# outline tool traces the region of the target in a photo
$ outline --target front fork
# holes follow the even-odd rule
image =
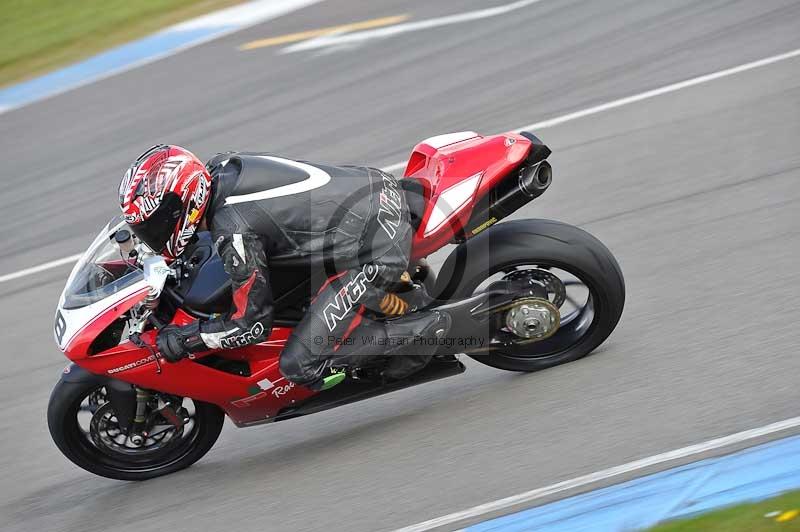
[[[130,441],[135,445],[139,446],[143,444],[146,438],[147,404],[150,399],[150,392],[144,389],[136,387],[135,400],[136,400],[135,413],[132,424],[130,428],[129,435]]]
[[[142,388],[136,387],[135,401],[136,399],[135,412],[128,434],[131,443],[137,446],[143,445],[148,436],[148,432],[152,427],[147,423],[155,414],[160,414],[165,420],[179,431],[184,427],[185,422],[180,413],[181,409],[180,405],[174,405],[169,402],[165,402],[161,396],[156,397],[158,401],[157,407],[148,416],[147,407],[153,398],[153,394],[148,390]]]

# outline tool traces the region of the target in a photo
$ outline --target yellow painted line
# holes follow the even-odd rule
[[[408,19],[409,15],[403,14],[335,26],[284,35],[275,37],[252,41],[242,45],[238,49],[243,51],[296,42],[331,34],[348,32],[369,29],[400,23]]]
[[[800,515],[800,510],[795,509],[784,512],[778,516],[775,520],[777,522],[787,522],[794,519]]]

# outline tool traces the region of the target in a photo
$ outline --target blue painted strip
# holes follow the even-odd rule
[[[174,53],[182,49],[208,41],[234,31],[276,18],[317,3],[323,0],[253,0],[241,4],[204,15],[167,28],[147,37],[112,49],[83,61],[45,75],[0,90],[0,113],[68,90],[87,83],[127,70],[136,66]]]
[[[587,531],[612,532],[644,529],[664,520],[683,517],[738,503],[762,500],[800,487],[800,436],[794,436],[741,451],[731,455],[704,460],[565,499],[475,525],[465,529],[471,532],[504,532],[527,531],[566,532]]]
[[[226,31],[233,26],[217,26],[180,31],[172,30],[161,32],[128,44],[122,45],[78,63],[22,83],[0,90],[0,109],[16,107],[74,87],[89,80],[104,76],[137,63]]]

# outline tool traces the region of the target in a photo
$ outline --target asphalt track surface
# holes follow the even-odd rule
[[[0,521],[3,530],[388,530],[682,446],[797,415],[800,230],[800,60],[792,59],[547,129],[540,134],[553,149],[554,185],[518,216],[553,218],[582,226],[603,240],[619,258],[628,284],[627,308],[617,331],[591,358],[529,376],[504,373],[469,361],[467,374],[320,414],[275,425],[242,430],[228,427],[207,457],[187,471],[144,483],[124,483],[93,477],[65,460],[51,442],[44,422],[47,397],[65,362],[52,340],[52,312],[69,267],[58,268],[0,285],[3,358],[0,373]],[[6,273],[81,251],[114,210],[118,177],[136,154],[157,141],[185,144],[204,157],[226,149],[262,149],[312,160],[388,164],[401,160],[417,140],[433,134],[466,129],[497,132],[800,47],[800,4],[793,1],[580,2],[545,0],[508,15],[366,42],[362,47],[281,55],[275,47],[239,53],[237,46],[255,39],[403,13],[415,20],[502,4],[498,1],[328,1],[129,72],[0,116],[3,192],[0,196],[0,272]]]

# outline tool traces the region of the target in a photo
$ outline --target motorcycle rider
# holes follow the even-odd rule
[[[371,357],[394,354],[382,375],[390,379],[402,378],[424,367],[435,351],[436,342],[414,340],[441,337],[450,328],[450,316],[438,311],[421,311],[388,321],[366,320],[363,311],[377,308],[408,267],[412,229],[405,195],[396,178],[378,169],[354,166],[338,167],[297,161],[262,153],[231,152],[219,154],[205,164],[187,150],[174,145],[157,145],[140,155],[124,175],[119,190],[119,200],[125,219],[136,236],[155,252],[171,260],[179,257],[200,230],[209,230],[232,284],[232,307],[227,314],[181,326],[171,324],[158,331],[157,348],[168,361],[175,362],[195,352],[239,347],[265,341],[270,335],[274,311],[272,284],[281,280],[270,276],[271,265],[283,263],[306,269],[314,287],[323,284],[281,352],[279,369],[288,380],[320,391],[341,381],[343,374],[330,371],[332,366],[356,366]]]

